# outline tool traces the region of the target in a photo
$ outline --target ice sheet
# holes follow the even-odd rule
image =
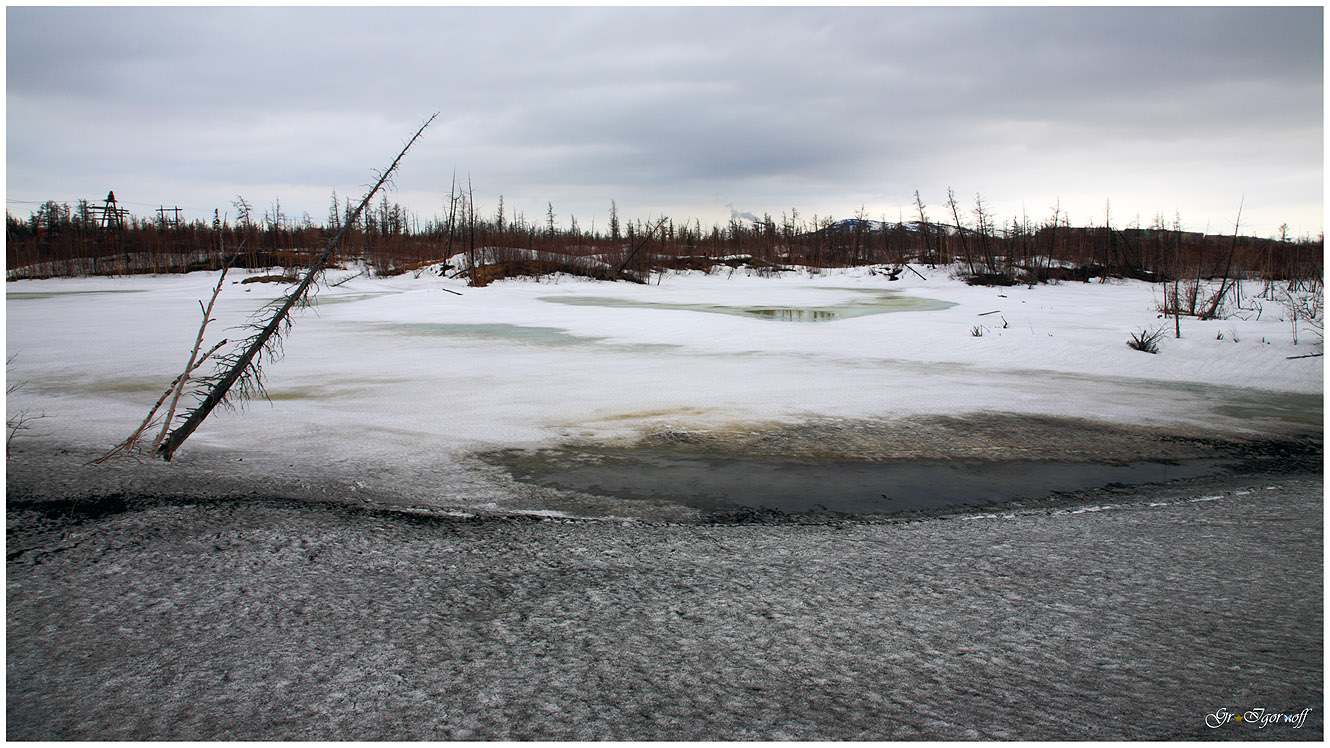
[[[1182,321],[1182,339],[1172,338],[1172,322],[1159,317],[1160,286],[1134,281],[989,288],[967,286],[943,269],[919,268],[928,280],[907,273],[894,283],[866,268],[762,276],[742,271],[653,275],[649,285],[599,282],[567,277],[502,281],[480,289],[429,271],[390,278],[361,277],[319,290],[314,308],[297,314],[281,360],[264,367],[272,400],[213,415],[184,447],[388,460],[399,454],[456,454],[479,448],[546,444],[566,437],[613,439],[663,427],[707,429],[742,423],[828,417],[879,419],[986,411],[1047,414],[1144,425],[1186,424],[1232,431],[1279,419],[1319,423],[1323,382],[1322,358],[1287,359],[1314,350],[1305,331],[1298,346],[1277,305],[1267,302],[1258,320]],[[8,380],[25,385],[7,398],[7,410],[46,414],[38,425],[44,434],[78,443],[112,445],[129,433],[186,361],[215,273],[10,282],[6,301]],[[810,323],[703,311],[688,307],[841,308],[887,293],[951,304]],[[227,280],[205,343],[243,336],[234,328],[280,293],[280,285],[238,283],[247,273],[235,270]],[[1168,325],[1158,356],[1127,348],[1129,334]],[[639,306],[608,306],[576,302],[608,298]],[[331,272],[332,282],[359,272],[355,268]]]

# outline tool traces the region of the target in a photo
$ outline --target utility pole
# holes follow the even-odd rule
[[[179,228],[180,224],[180,207],[175,207],[168,209],[160,206],[157,210],[159,218],[158,221],[160,227],[165,228]],[[173,213],[173,218],[168,221],[165,215],[168,212]]]

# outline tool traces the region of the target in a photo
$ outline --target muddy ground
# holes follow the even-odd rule
[[[691,510],[555,492],[488,477],[459,489],[466,503],[422,506],[390,480],[350,482],[338,471],[279,478],[269,463],[203,456],[192,462],[84,468],[90,450],[29,440],[10,458],[7,471],[7,739],[1321,739],[1323,732],[1323,490],[1319,435],[1248,438],[1140,432],[1134,446],[1125,431],[1101,445],[1118,458],[1168,444],[1178,460],[1248,449],[1239,472],[1161,485],[1101,488],[996,510],[877,519],[704,514]],[[925,429],[936,444],[1011,444],[988,455],[998,460],[1036,441],[1067,444],[1067,424],[960,440],[974,426],[936,421]],[[756,428],[743,453],[829,442]],[[1298,713],[1311,706],[1305,722],[1205,724],[1215,713]],[[845,440],[884,457],[886,440]],[[715,449],[703,434],[673,440]],[[541,506],[583,517],[539,516]]]

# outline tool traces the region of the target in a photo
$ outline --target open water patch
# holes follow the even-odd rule
[[[337,295],[333,294],[319,294],[316,292],[310,299],[319,306],[324,306],[338,304],[346,304],[358,302],[393,294],[395,292],[389,291],[376,291],[370,292],[349,293]]]
[[[714,513],[753,508],[784,513],[824,513],[854,515],[887,515],[899,513],[989,507],[1020,500],[1042,500],[1059,493],[1113,486],[1131,486],[1213,475],[1225,471],[1228,461],[1213,459],[1178,461],[1139,461],[1116,464],[1075,461],[868,461],[691,455],[669,450],[640,449],[584,452],[566,449],[533,451],[511,450],[487,454],[484,458],[508,471],[515,479],[528,484],[632,500],[667,501]]]
[[[24,382],[24,390],[43,395],[93,394],[118,396],[123,395],[149,395],[160,394],[171,382],[170,375],[155,377],[100,377],[85,375],[72,375],[70,376],[49,376]]]
[[[884,313],[940,310],[955,306],[953,302],[903,295],[875,290],[847,289],[865,293],[867,297],[839,304],[812,306],[744,305],[656,302],[592,296],[562,296],[540,297],[540,301],[576,306],[587,306],[690,311],[731,315],[782,322],[827,322]]]
[[[430,323],[380,322],[376,323],[362,323],[362,326],[376,331],[414,337],[435,337],[482,340],[495,340],[534,345],[559,346],[575,345],[598,341],[603,338],[574,335],[560,328],[540,326],[530,326],[501,323]]]
[[[21,291],[7,291],[5,295],[7,300],[31,300],[55,298],[70,296],[82,296],[116,294],[127,294],[142,293],[143,289],[106,289],[104,290],[79,290],[57,291],[37,291],[33,292]]]

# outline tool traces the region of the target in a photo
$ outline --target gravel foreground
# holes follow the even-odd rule
[[[450,517],[352,505],[246,497],[113,495],[71,506],[33,489],[35,479],[11,466],[7,520],[7,739],[395,740],[1080,739],[1323,739],[1323,480],[1318,471],[1222,476],[1158,486],[1082,492],[1055,506],[890,522],[704,523],[494,516]],[[1305,722],[1206,724],[1211,714],[1302,714]]]

